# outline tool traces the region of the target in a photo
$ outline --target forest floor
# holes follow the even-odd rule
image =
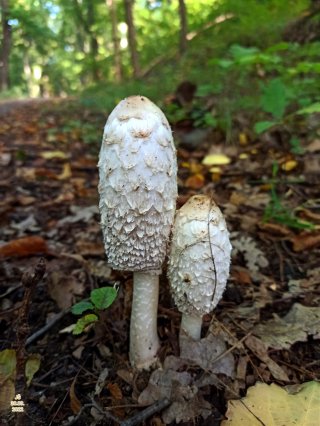
[[[257,139],[241,127],[231,143],[224,143],[220,133],[209,129],[193,129],[190,122],[176,125],[174,134],[178,141],[179,187],[178,208],[193,194],[210,193],[224,212],[233,244],[232,265],[228,287],[214,314],[206,315],[203,322],[203,339],[199,342],[189,342],[179,351],[178,339],[180,316],[171,299],[165,272],[161,277],[158,332],[162,343],[159,355],[161,366],[154,371],[138,373],[131,368],[128,359],[128,341],[132,288],[132,274],[113,271],[106,265],[99,222],[97,157],[106,115],[85,109],[74,100],[45,100],[0,104],[0,368],[0,417],[3,425],[43,425],[146,424],[156,426],[179,423],[183,425],[227,425],[226,415],[233,419],[235,409],[242,409],[240,417],[244,419],[243,425],[299,424],[289,420],[279,423],[265,422],[263,410],[283,412],[275,403],[287,395],[287,390],[299,394],[298,385],[316,382],[320,377],[320,136],[301,136],[299,150],[292,150],[285,133],[277,131]],[[115,284],[118,288],[117,300],[100,315],[100,321],[80,335],[73,335],[70,326],[78,320],[70,311],[71,304],[89,297],[91,289]],[[275,397],[273,409],[266,397],[266,390],[287,389]],[[10,402],[24,401],[24,413],[11,411]],[[257,383],[265,384],[262,394],[256,393],[256,411],[249,397],[259,390]],[[244,398],[251,389],[240,407],[227,401]],[[27,359],[29,368],[24,379],[23,372]]]

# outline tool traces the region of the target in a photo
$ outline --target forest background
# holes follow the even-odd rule
[[[53,1],[35,0],[1,0],[1,23],[0,98],[15,97],[81,96],[87,106],[108,110],[122,97],[138,93],[149,96],[155,101],[163,101],[166,95],[172,94],[180,82],[189,81],[196,85],[196,96],[214,95],[216,100],[212,107],[194,117],[197,125],[219,126],[229,132],[236,112],[245,110],[248,117],[254,116],[254,123],[262,121],[256,128],[258,132],[283,120],[285,115],[313,105],[312,111],[318,110],[319,92],[319,2],[304,0],[292,1],[272,0],[266,1],[248,0],[244,2],[233,0],[136,0],[57,0]],[[167,109],[171,120],[177,121],[183,118],[184,111],[171,104]]]

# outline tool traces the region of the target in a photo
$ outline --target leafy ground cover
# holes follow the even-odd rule
[[[205,315],[202,341],[185,343],[179,352],[178,337],[180,316],[170,297],[165,268],[161,280],[158,330],[162,343],[160,354],[162,367],[151,372],[138,373],[131,369],[128,360],[128,336],[132,289],[132,275],[115,272],[106,266],[99,223],[97,185],[97,157],[106,115],[89,109],[74,100],[36,100],[1,104],[0,145],[0,283],[0,355],[0,405],[3,424],[41,425],[136,424],[164,425],[178,423],[188,425],[249,424],[235,422],[236,399],[240,401],[241,419],[253,415],[258,425],[265,421],[265,412],[252,410],[252,403],[269,409],[275,395],[281,395],[286,406],[307,395],[311,402],[303,424],[310,426],[318,414],[317,388],[320,371],[319,249],[320,245],[320,136],[315,125],[317,115],[308,115],[300,129],[277,127],[257,136],[240,117],[229,144],[225,144],[226,134],[207,124],[197,125],[198,116],[183,112],[180,120],[173,120],[179,167],[179,208],[192,194],[211,193],[226,216],[233,246],[232,265],[228,288],[214,315]],[[71,332],[78,318],[69,311],[74,303],[90,298],[96,289],[109,286],[117,289],[117,299],[78,335]],[[4,410],[12,400],[19,401],[19,393],[25,405],[24,414]],[[266,392],[258,386],[267,386],[271,396],[266,400]],[[287,391],[285,385],[304,385]],[[281,405],[277,410],[267,409],[268,415],[281,411]],[[299,142],[293,145],[292,133]],[[25,363],[28,367],[24,379]]]

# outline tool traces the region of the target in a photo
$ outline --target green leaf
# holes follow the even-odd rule
[[[261,106],[265,112],[271,113],[276,119],[281,119],[283,116],[286,108],[288,104],[287,93],[286,88],[282,82],[279,78],[275,78],[265,85],[263,89],[263,94],[260,101]]]
[[[75,315],[80,315],[84,312],[86,311],[94,308],[93,304],[88,300],[83,300],[78,303],[74,304],[71,309],[71,312]]]
[[[14,397],[15,393],[16,364],[16,354],[15,350],[11,349],[6,349],[0,352],[0,413],[9,409],[10,409],[11,404],[10,404]]]
[[[13,379],[15,379],[16,371],[16,351],[12,349],[6,349],[0,352],[0,383],[4,380],[9,377]]]
[[[317,102],[310,105],[297,111],[297,114],[307,114],[320,113],[320,102]]]
[[[258,122],[254,125],[254,129],[257,134],[260,134],[276,125],[277,123],[273,121],[260,121],[262,122]]]
[[[104,287],[102,288],[96,289],[92,291],[90,297],[92,302],[96,308],[102,310],[108,308],[114,301],[116,299],[117,293],[116,289],[112,287]]]
[[[87,326],[97,321],[98,320],[98,316],[94,314],[88,314],[78,320],[73,330],[73,334],[76,335],[81,334]]]
[[[34,374],[38,371],[40,367],[41,357],[39,354],[30,354],[26,362],[25,371],[25,373],[27,381],[27,386],[29,386],[33,378]]]

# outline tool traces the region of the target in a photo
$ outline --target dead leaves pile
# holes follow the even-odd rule
[[[224,424],[245,425],[264,424],[268,425],[294,424],[292,419],[308,426],[313,426],[319,407],[318,365],[314,359],[320,335],[319,250],[320,245],[319,140],[305,141],[305,155],[294,155],[272,139],[255,141],[242,130],[232,145],[215,140],[213,132],[207,132],[203,144],[197,145],[200,131],[188,134],[197,150],[188,149],[187,142],[178,147],[180,207],[191,195],[202,192],[212,194],[225,214],[233,245],[232,268],[228,288],[216,311],[216,318],[210,315],[204,317],[204,338],[197,342],[184,340],[178,351],[178,334],[180,318],[169,297],[164,276],[160,302],[159,333],[162,339],[161,367],[148,374],[135,375],[128,365],[127,346],[132,285],[130,277],[118,276],[106,266],[99,222],[97,195],[97,156],[81,142],[81,129],[75,125],[70,131],[62,131],[62,113],[50,110],[43,115],[34,107],[28,110],[21,109],[12,113],[15,120],[4,120],[0,128],[0,181],[1,197],[0,202],[0,263],[1,280],[4,290],[0,296],[1,318],[5,326],[7,340],[12,341],[10,322],[20,302],[19,290],[21,273],[37,255],[44,254],[48,259],[46,282],[41,287],[34,309],[44,315],[33,315],[32,331],[36,331],[57,311],[66,311],[75,301],[85,298],[91,289],[118,278],[121,283],[118,300],[105,317],[105,323],[96,326],[77,338],[70,336],[70,325],[75,321],[72,317],[57,327],[54,333],[45,336],[33,349],[43,352],[43,393],[40,404],[52,421],[52,413],[58,400],[57,422],[74,421],[91,397],[119,419],[129,418],[134,411],[166,398],[170,398],[170,405],[152,419],[156,425],[185,422],[199,424],[220,421]],[[278,220],[264,221],[264,214],[276,190],[284,206],[302,221],[311,221],[315,227],[309,230],[295,229]],[[0,402],[7,406],[14,394],[14,363],[9,360],[0,361]],[[103,421],[103,413],[92,406],[86,420],[93,424]],[[68,357],[62,370],[58,360],[52,358],[53,349]],[[30,382],[38,367],[35,363],[26,374]],[[97,124],[97,147],[105,119]],[[275,160],[280,166],[276,178],[271,174]],[[50,389],[50,384],[61,378],[62,387]],[[299,387],[289,389],[287,384],[305,383]],[[304,404],[305,397],[311,402],[307,408]]]

